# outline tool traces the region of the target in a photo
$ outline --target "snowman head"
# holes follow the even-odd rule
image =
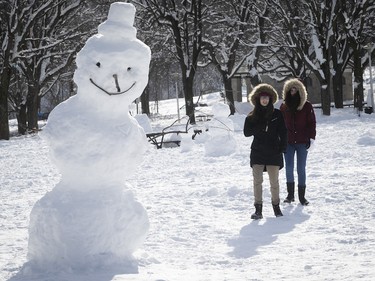
[[[108,19],[98,27],[98,33],[90,38],[78,54],[76,59],[77,69],[74,75],[74,80],[78,87],[78,95],[89,99],[89,103],[97,104],[101,106],[108,105],[122,106],[131,104],[135,99],[141,95],[148,82],[149,65],[151,57],[151,53],[149,47],[136,38],[136,30],[133,26],[135,12],[135,8],[132,4],[115,2],[111,6],[109,12]]]

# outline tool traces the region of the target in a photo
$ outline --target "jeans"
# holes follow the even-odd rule
[[[296,153],[297,155],[297,165],[298,185],[301,186],[306,186],[306,168],[307,156],[308,152],[306,146],[306,144],[288,144],[287,147],[285,155],[284,153],[285,163],[286,175],[287,183],[293,183],[295,182],[294,177],[294,159]]]

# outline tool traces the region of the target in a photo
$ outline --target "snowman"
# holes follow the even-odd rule
[[[134,118],[129,115],[129,107],[134,100],[139,97],[147,84],[151,53],[149,47],[136,38],[136,30],[133,26],[135,11],[133,4],[116,2],[111,5],[107,20],[98,27],[98,33],[89,39],[76,58],[77,69],[74,74],[74,80],[78,87],[77,94],[59,105],[51,112],[47,125],[43,131],[42,136],[50,146],[51,158],[61,173],[61,181],[49,192],[36,203],[31,212],[29,230],[28,263],[36,269],[79,270],[116,267],[127,273],[137,272],[137,265],[132,254],[143,242],[148,231],[149,225],[147,214],[142,205],[136,201],[125,179],[132,175],[142,161],[142,154],[146,151],[147,142],[145,134]]]
[[[221,103],[217,103],[212,106],[212,111],[214,118],[207,123],[208,138],[205,142],[205,156],[212,156],[216,157],[229,155],[235,152],[237,145],[233,135],[234,127],[233,121],[228,117],[230,114],[230,107],[226,104]]]

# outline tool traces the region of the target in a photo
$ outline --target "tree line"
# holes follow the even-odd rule
[[[195,123],[195,105],[193,101],[197,81],[205,74],[219,80],[224,89],[226,99],[233,115],[235,108],[231,79],[240,66],[246,66],[253,86],[261,83],[261,75],[266,74],[280,81],[295,76],[303,80],[313,72],[321,83],[321,98],[323,114],[330,115],[331,102],[331,90],[335,107],[343,108],[342,74],[348,66],[354,70],[354,103],[362,111],[363,93],[363,72],[369,61],[369,54],[375,54],[375,2],[363,0],[236,0],[229,1],[199,0],[129,0],[137,7],[136,22],[139,38],[149,45],[152,51],[149,85],[141,96],[142,112],[149,113],[148,102],[151,94],[165,88],[165,79],[179,79],[185,103],[186,113],[190,118],[190,123]],[[18,129],[21,134],[38,128],[38,111],[42,98],[49,97],[56,104],[75,92],[72,77],[75,68],[74,58],[89,36],[96,33],[97,25],[106,18],[111,0],[0,0],[1,21],[0,26],[1,41],[0,66],[0,139],[9,139],[9,113],[14,112],[18,121]]]

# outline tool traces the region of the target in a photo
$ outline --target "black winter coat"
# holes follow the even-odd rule
[[[254,164],[279,166],[281,170],[284,166],[282,153],[285,152],[287,144],[287,131],[282,113],[278,109],[274,109],[271,119],[269,121],[259,122],[261,121],[254,122],[250,116],[246,116],[243,133],[247,137],[254,136],[254,138],[251,146],[250,161],[251,168]]]

